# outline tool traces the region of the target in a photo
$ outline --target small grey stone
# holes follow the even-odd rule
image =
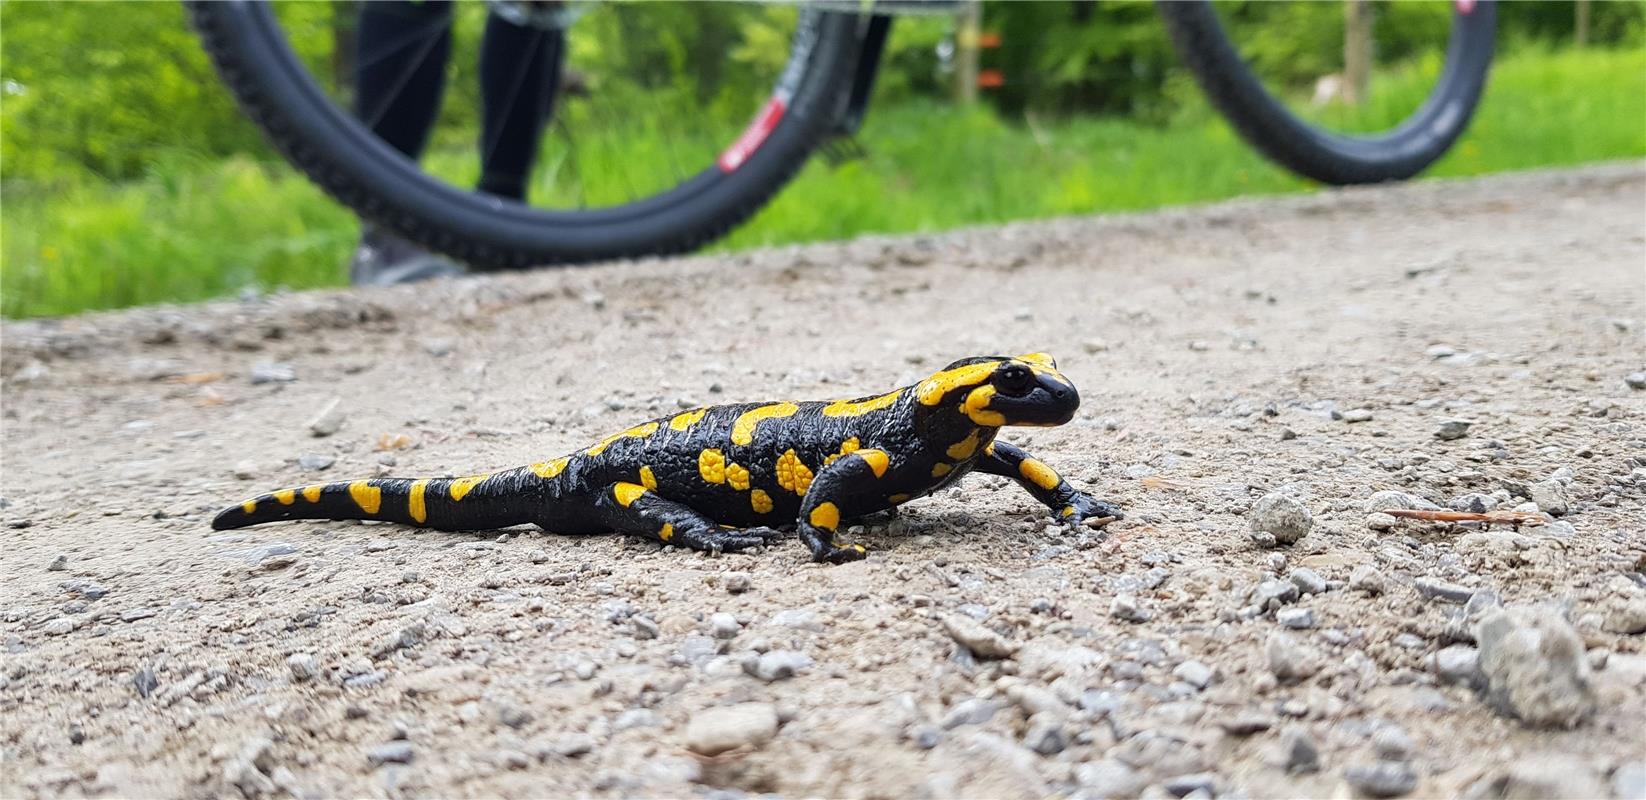
[[[1617,768],[1612,777],[1612,784],[1614,796],[1623,800],[1638,800],[1646,797],[1646,760],[1629,760]],[[1639,373],[1643,378],[1643,383],[1646,383],[1646,373]]]
[[[1624,380],[1628,387],[1635,390],[1646,390],[1646,372],[1633,372],[1625,375]],[[1634,797],[1633,794],[1628,797]]]
[[[634,614],[629,620],[634,638],[644,640],[649,640],[657,638],[660,632],[660,626],[648,616],[641,614]]]
[[[400,629],[379,647],[374,653],[374,658],[382,658],[399,650],[416,647],[423,642],[427,632],[427,624],[422,621],[417,621]]]
[[[305,471],[322,471],[328,469],[334,465],[336,460],[333,456],[322,454],[301,454],[298,459],[298,466]]]
[[[1646,598],[1636,596],[1625,599],[1615,599],[1607,611],[1602,624],[1602,629],[1608,632],[1627,635],[1633,635],[1646,632]]]
[[[1438,676],[1449,683],[1469,685],[1479,681],[1479,653],[1476,648],[1459,644],[1443,648],[1435,654],[1434,669]]]
[[[411,742],[403,740],[396,740],[375,747],[368,751],[367,756],[368,761],[375,766],[390,763],[410,763],[414,757],[414,750]]]
[[[500,723],[509,728],[519,730],[534,720],[534,715],[530,712],[517,706],[509,705],[498,709],[498,719]]]
[[[1472,421],[1459,419],[1446,419],[1441,421],[1434,433],[1435,438],[1445,441],[1455,440],[1466,437],[1472,425]]]
[[[1292,571],[1288,576],[1288,580],[1304,595],[1325,593],[1329,587],[1327,581],[1314,570],[1306,567],[1300,567]]]
[[[1386,531],[1395,528],[1398,524],[1398,519],[1392,515],[1382,512],[1373,512],[1366,515],[1365,519],[1365,523],[1369,529],[1380,531]]]
[[[1266,639],[1264,649],[1267,665],[1276,678],[1283,682],[1300,680],[1311,676],[1317,672],[1320,666],[1315,658],[1289,635],[1275,631]]]
[[[451,353],[456,348],[456,341],[446,338],[435,338],[423,341],[423,349],[430,355],[436,357],[443,357]]]
[[[149,697],[158,686],[158,680],[152,668],[145,666],[134,672],[132,680],[134,688],[140,697],[145,698]]]
[[[73,579],[60,584],[62,590],[90,601],[96,601],[106,596],[108,592],[106,588],[92,581],[83,579]]]
[[[258,465],[255,461],[249,459],[245,459],[237,462],[232,469],[231,473],[236,479],[243,480],[250,480],[256,478],[260,472]]]
[[[1304,537],[1314,525],[1312,515],[1306,507],[1296,499],[1282,493],[1270,493],[1259,499],[1249,513],[1250,526],[1254,533],[1267,533],[1281,544],[1292,544]]]
[[[741,630],[741,626],[733,614],[721,612],[710,615],[710,635],[717,639],[731,639],[736,637]]]
[[[1418,578],[1413,583],[1414,587],[1420,596],[1426,599],[1450,603],[1463,604],[1467,603],[1474,593],[1474,590],[1463,586],[1428,578]]]
[[[811,666],[811,659],[801,652],[784,650],[773,650],[745,660],[742,665],[745,672],[763,681],[772,682],[789,678]]]
[[[1191,773],[1170,778],[1165,781],[1163,786],[1167,792],[1176,797],[1184,797],[1200,791],[1206,797],[1214,797],[1216,793],[1216,776],[1211,773]]]
[[[1315,627],[1315,618],[1312,610],[1305,608],[1285,608],[1276,612],[1276,621],[1283,626],[1292,629],[1309,629]]]
[[[254,365],[251,372],[250,379],[251,384],[278,383],[291,382],[297,380],[294,368],[289,364],[277,362],[265,362]]]
[[[701,755],[712,756],[746,746],[757,747],[774,738],[778,731],[779,721],[777,711],[772,705],[764,703],[744,703],[735,705],[712,708],[693,714],[685,729],[686,749]]]
[[[822,633],[824,627],[823,623],[817,613],[808,609],[787,609],[779,612],[772,617],[772,624],[783,627]]]
[[[1394,761],[1404,761],[1408,759],[1417,745],[1401,727],[1394,725],[1383,725],[1373,734],[1372,743],[1375,751],[1381,758]]]
[[[67,567],[68,559],[66,555],[58,554],[47,566],[47,571],[64,571]]]
[[[1260,582],[1253,590],[1251,596],[1252,604],[1263,610],[1270,610],[1296,601],[1300,595],[1299,589],[1293,582],[1275,579]]]
[[[1539,510],[1555,516],[1562,516],[1569,512],[1570,497],[1567,484],[1558,480],[1550,479],[1531,484],[1528,488],[1530,492],[1530,499],[1537,504]]]
[[[574,675],[581,680],[589,680],[595,675],[599,667],[596,663],[588,660],[580,660],[573,665],[572,670]]]
[[[294,680],[301,683],[311,680],[319,676],[320,672],[320,665],[318,660],[314,655],[307,653],[294,653],[286,659],[286,665]]]
[[[338,432],[342,427],[345,421],[345,416],[341,409],[341,398],[333,398],[312,418],[305,425],[314,437],[330,436]]]
[[[1439,506],[1428,500],[1405,492],[1387,490],[1374,493],[1368,500],[1364,510],[1369,513],[1395,509],[1441,510]]]
[[[1288,730],[1282,737],[1281,746],[1282,765],[1290,774],[1314,773],[1320,769],[1320,760],[1318,747],[1306,731],[1299,729]]]
[[[565,758],[576,758],[587,754],[595,750],[596,742],[591,736],[583,734],[572,734],[560,738],[550,743],[542,749],[548,753]]]
[[[1390,798],[1403,796],[1413,791],[1417,784],[1417,775],[1406,763],[1387,761],[1379,761],[1369,765],[1355,765],[1345,769],[1344,776],[1348,783],[1362,794],[1374,798]]]
[[[1385,589],[1386,583],[1383,575],[1375,568],[1369,565],[1359,565],[1352,571],[1348,584],[1348,588],[1372,595],[1381,594]]]
[[[619,714],[612,724],[613,730],[618,731],[647,727],[656,727],[661,721],[656,712],[648,708],[630,708]]]
[[[1492,496],[1478,493],[1467,493],[1454,498],[1448,503],[1448,507],[1455,511],[1482,513],[1495,510],[1499,504],[1498,500]]]
[[[1197,660],[1190,660],[1182,663],[1173,669],[1173,676],[1186,683],[1199,689],[1204,689],[1211,684],[1214,677],[1214,670],[1209,666]]]
[[[1358,408],[1343,412],[1342,417],[1343,421],[1347,423],[1359,423],[1373,420],[1373,414],[1369,409],[1363,408]]]
[[[964,647],[979,659],[996,659],[1010,657],[1018,647],[998,634],[972,619],[958,615],[945,615],[942,620],[943,626],[952,639]]]
[[[1487,683],[1486,701],[1498,712],[1513,717],[1532,727],[1574,727],[1587,719],[1597,707],[1596,696],[1590,680],[1590,669],[1582,639],[1571,625],[1557,613],[1541,607],[1516,611],[1493,608],[1485,610],[1474,627],[1481,671]]]
[[[751,587],[752,583],[751,577],[748,573],[739,571],[725,572],[722,577],[722,584],[729,593],[736,594],[748,591]]]
[[[342,684],[348,688],[368,688],[376,686],[384,682],[388,676],[385,671],[373,671],[365,673],[354,675],[345,679]]]
[[[1148,784],[1147,778],[1132,767],[1117,759],[1104,758],[1079,764],[1075,770],[1075,778],[1086,795],[1094,798],[1129,797],[1139,794]]]
[[[942,731],[937,727],[930,725],[921,725],[912,730],[909,737],[919,749],[928,750],[935,748],[942,741]]]
[[[53,636],[61,636],[73,632],[79,625],[79,621],[72,618],[63,617],[51,620],[47,622],[42,626],[42,630],[45,634]]]
[[[1068,739],[1060,722],[1048,714],[1037,714],[1032,718],[1023,738],[1024,746],[1042,756],[1054,755],[1063,751],[1068,746]]]
[[[965,725],[978,725],[988,722],[1000,708],[1001,704],[995,701],[976,698],[968,698],[957,703],[945,713],[940,726],[947,731]]]
[[[120,615],[120,619],[124,622],[129,623],[156,616],[159,612],[155,609],[150,607],[137,607],[123,610]]]
[[[1238,736],[1247,736],[1270,729],[1275,723],[1275,718],[1266,712],[1245,711],[1217,719],[1217,724],[1228,733]]]
[[[1135,623],[1145,622],[1152,618],[1152,613],[1140,607],[1135,596],[1130,594],[1118,594],[1112,599],[1109,610],[1110,616],[1123,621]]]

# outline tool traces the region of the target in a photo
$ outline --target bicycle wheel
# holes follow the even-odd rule
[[[190,18],[220,75],[243,109],[284,156],[332,196],[368,220],[483,270],[685,252],[716,238],[749,217],[795,174],[826,132],[848,89],[857,48],[859,17],[766,5],[643,4],[620,8],[594,7],[563,29],[567,73],[582,81],[577,93],[562,85],[523,202],[474,190],[478,159],[471,118],[464,136],[436,130],[419,161],[402,154],[348,110],[348,73],[326,78],[325,64],[336,62],[344,36],[310,34],[303,20],[332,24],[332,12],[309,2],[189,2]],[[725,85],[681,79],[681,62],[626,64],[622,28],[668,12],[677,16],[647,23],[704,25],[731,16],[712,66]],[[459,4],[443,31],[451,37],[509,3]],[[753,30],[776,48],[745,42],[748,65],[724,51],[739,29]],[[442,118],[463,129],[464,108],[452,109],[460,80],[450,80]],[[452,70],[468,69],[460,44],[451,45]],[[600,63],[581,73],[579,58],[585,55]],[[785,25],[790,29],[788,58],[781,57]],[[397,46],[429,48],[429,44],[398,42]],[[351,52],[358,61],[380,56]]]
[[[1231,122],[1240,135],[1268,158],[1297,173],[1329,184],[1346,185],[1405,179],[1420,172],[1448,151],[1467,127],[1483,91],[1494,50],[1496,9],[1494,1],[1456,0],[1447,7],[1395,2],[1373,8],[1373,18],[1400,15],[1440,31],[1435,35],[1447,37],[1442,64],[1411,51],[1379,54],[1397,63],[1396,76],[1373,76],[1369,101],[1357,109],[1328,101],[1315,108],[1299,100],[1305,90],[1283,76],[1285,64],[1264,66],[1251,52],[1243,52],[1211,1],[1161,2],[1157,6],[1177,51],[1215,107]],[[1343,7],[1300,2],[1300,15],[1327,13],[1343,19]],[[1282,13],[1281,4],[1259,3],[1226,12]]]

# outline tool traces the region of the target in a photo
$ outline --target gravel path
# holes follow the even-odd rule
[[[8,797],[111,796],[836,796],[840,797],[1617,796],[1646,795],[1646,640],[1646,168],[1628,164],[975,230],[472,280],[412,288],[308,294],[3,325],[4,455],[0,573],[0,793]],[[1052,351],[1087,401],[1072,425],[1004,434],[1131,514],[1104,537],[1059,529],[1023,491],[980,476],[855,535],[872,557],[840,568],[808,564],[798,543],[717,559],[609,536],[453,535],[358,523],[290,523],[217,535],[207,525],[216,508],[270,488],[351,477],[460,474],[542,460],[645,418],[707,402],[854,395],[911,381],[961,355]],[[1484,529],[1372,513],[1427,506],[1534,513],[1546,524]]]

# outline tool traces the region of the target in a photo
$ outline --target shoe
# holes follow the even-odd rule
[[[453,277],[467,274],[467,270],[461,265],[444,256],[432,252],[415,243],[372,225],[363,225],[361,240],[354,253],[349,265],[351,284],[357,286],[386,286],[418,282],[443,277]]]

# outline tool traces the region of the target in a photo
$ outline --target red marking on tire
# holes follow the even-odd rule
[[[781,98],[773,96],[763,107],[736,141],[720,155],[717,164],[723,172],[730,173],[739,168],[763,143],[775,128],[786,111],[786,104]]]
[[[1476,4],[1476,0],[1454,0],[1454,4],[1456,9],[1459,14],[1467,15],[1472,12]]]

